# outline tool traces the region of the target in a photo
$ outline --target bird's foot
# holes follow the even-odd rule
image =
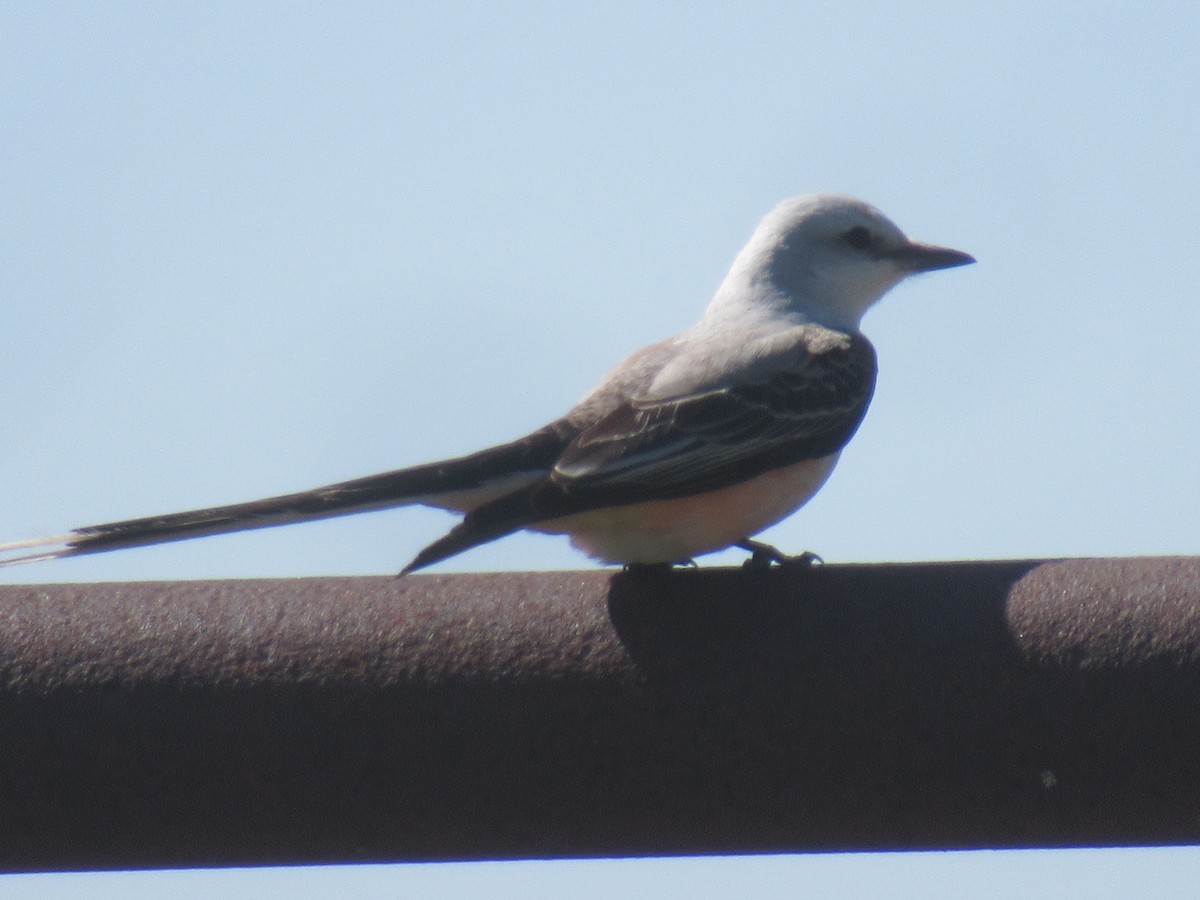
[[[662,574],[679,567],[698,569],[698,564],[692,559],[685,559],[675,562],[637,563],[628,563],[623,566],[623,571],[628,574],[637,576],[641,575]]]
[[[794,555],[786,554],[771,545],[752,540],[745,540],[734,545],[751,552],[751,557],[743,563],[743,569],[761,571],[769,569],[773,564],[786,569],[807,569],[824,561],[818,554],[807,551]]]

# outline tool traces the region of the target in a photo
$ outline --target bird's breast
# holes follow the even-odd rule
[[[570,535],[573,544],[594,557],[614,564],[677,562],[727,547],[746,539],[789,515],[811,498],[831,474],[839,454],[834,454],[776,469],[732,486],[685,497],[603,508],[530,525],[536,531]]]

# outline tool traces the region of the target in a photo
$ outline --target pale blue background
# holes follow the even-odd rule
[[[890,294],[864,323],[882,359],[878,395],[865,424],[819,499],[765,536],[785,549],[814,549],[832,561],[1200,553],[1195,344],[1200,325],[1195,269],[1200,201],[1200,6],[1193,2],[1124,3],[792,2],[541,4],[7,3],[0,7],[0,461],[0,541],[118,518],[255,498],[455,454],[514,437],[560,413],[623,354],[693,321],[758,218],[782,197],[822,189],[858,194],[879,206],[915,237],[972,251],[980,265],[922,277]],[[430,896],[756,895],[987,896],[1173,896],[1196,885],[1200,853],[1190,850],[499,865],[3,879],[3,896],[161,895]],[[4,582],[393,572],[453,522],[438,511],[410,510],[5,571]],[[441,571],[587,567],[562,539],[519,535],[449,561]]]

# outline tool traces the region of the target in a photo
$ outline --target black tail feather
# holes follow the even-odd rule
[[[462,457],[343,482],[306,491],[243,503],[81,527],[64,535],[0,545],[0,557],[7,552],[43,548],[23,556],[0,559],[2,565],[73,556],[328,518],[426,501],[436,506],[439,495],[460,493],[467,496],[477,489],[485,496],[489,487],[525,475],[532,477],[552,466],[567,439],[556,426],[548,426],[522,439]],[[471,508],[471,502],[462,507],[446,503],[451,508]]]

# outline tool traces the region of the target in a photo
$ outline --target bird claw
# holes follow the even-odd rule
[[[735,545],[751,552],[751,557],[742,564],[745,570],[764,571],[775,565],[785,569],[808,569],[815,565],[823,563],[823,559],[817,554],[807,551],[793,555],[786,554],[772,546],[758,541],[746,540]]]

